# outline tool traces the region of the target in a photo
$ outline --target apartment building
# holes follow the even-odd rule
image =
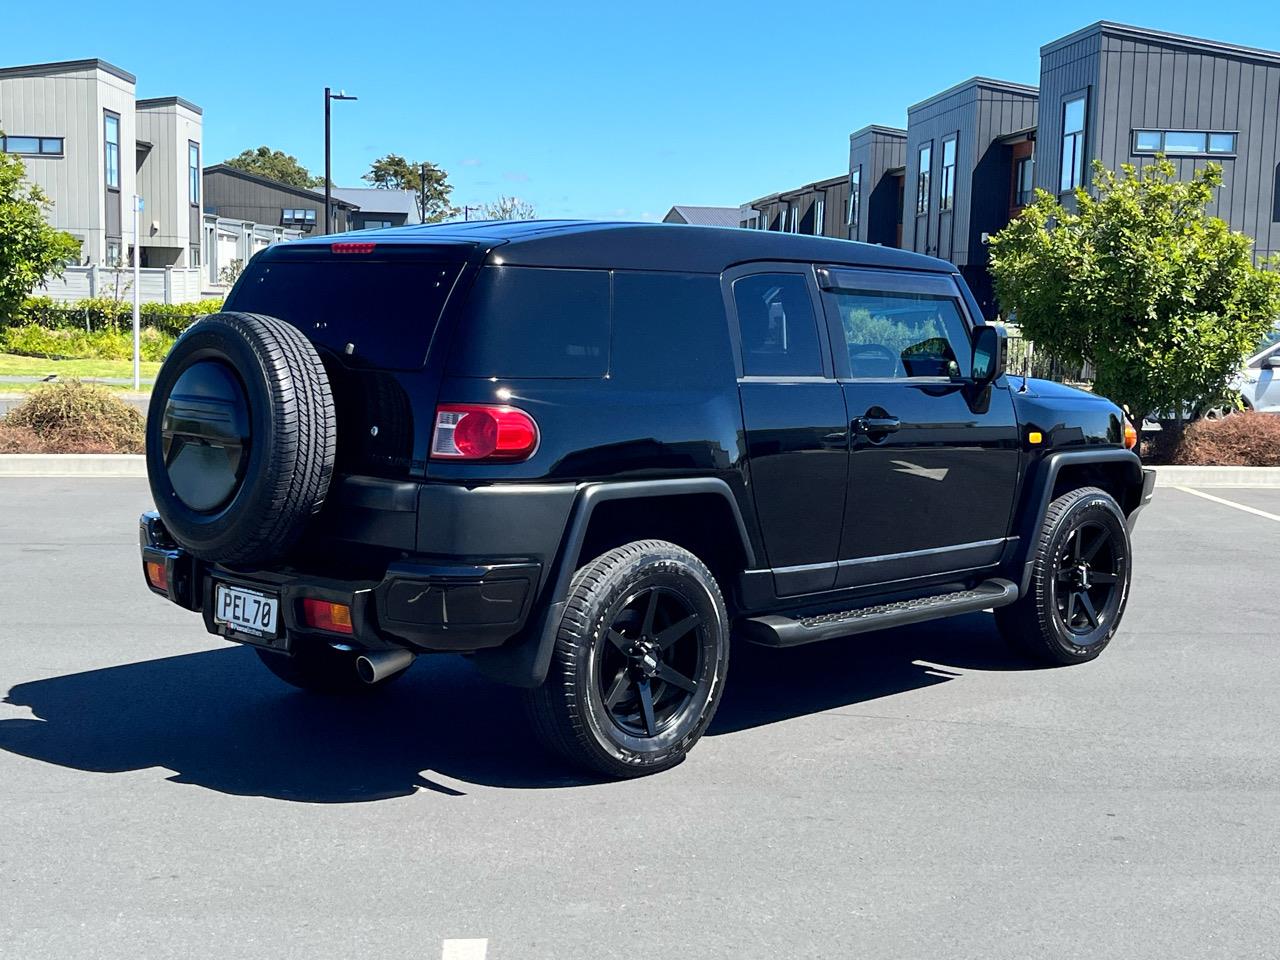
[[[755,200],[740,209],[740,226],[840,236],[914,250],[952,260],[959,266],[988,317],[998,313],[987,265],[986,239],[1004,227],[1041,188],[1070,201],[1076,187],[1090,188],[1092,160],[1114,170],[1127,162],[1140,167],[1162,154],[1173,160],[1183,178],[1210,161],[1223,167],[1224,183],[1211,209],[1233,228],[1253,237],[1259,258],[1280,251],[1280,53],[1101,21],[1040,47],[1038,86],[976,76],[908,107],[906,129],[870,125],[851,134],[843,225],[832,225],[828,209],[815,221],[816,185]]]
[[[837,176],[757,199],[739,208],[739,225],[744,227],[843,238],[849,238],[846,216],[849,191],[849,180],[846,174]]]
[[[199,174],[202,145],[202,113],[199,107],[178,97],[137,100],[135,75],[105,61],[90,59],[0,69],[0,150],[22,156],[29,179],[40,186],[51,199],[50,223],[81,240],[84,265],[109,265],[130,260],[136,242],[143,266],[192,268],[199,266],[202,216]],[[133,195],[144,200],[137,238],[133,237]]]
[[[294,186],[224,164],[215,164],[203,170],[206,209],[220,217],[297,229],[305,235],[323,235],[325,222],[323,192],[306,187]],[[333,233],[340,233],[355,229],[355,216],[359,208],[357,204],[342,200],[335,195],[332,199]]]

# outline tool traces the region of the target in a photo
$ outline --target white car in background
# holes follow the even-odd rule
[[[1245,361],[1240,371],[1229,380],[1229,389],[1240,397],[1246,409],[1262,412],[1280,413],[1280,324],[1276,324],[1263,338]],[[1211,419],[1219,418],[1231,412],[1230,408],[1220,407],[1206,411],[1205,416]]]

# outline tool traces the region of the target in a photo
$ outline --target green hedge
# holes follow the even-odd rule
[[[132,329],[114,328],[91,331],[69,328],[51,329],[34,324],[0,328],[0,353],[52,359],[77,359],[126,360],[132,357]],[[144,327],[140,332],[140,351],[142,360],[163,361],[175,339],[174,335],[153,327]]]
[[[33,297],[27,299],[12,317],[0,320],[0,327],[19,327],[33,325],[52,330],[106,331],[132,329],[132,303],[126,300],[120,301],[105,297],[89,298],[73,302],[57,302],[48,297]],[[140,321],[143,327],[154,329],[174,337],[178,336],[195,320],[202,316],[217,312],[222,308],[223,300],[214,298],[182,304],[144,303],[140,305]]]

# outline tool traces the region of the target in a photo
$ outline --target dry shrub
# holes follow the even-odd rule
[[[20,406],[14,408],[0,423],[0,452],[59,453],[142,453],[145,445],[145,420],[140,412],[102,387],[84,384],[76,379],[38,387]]]
[[[1186,465],[1263,466],[1280,466],[1280,415],[1254,412],[1239,412],[1218,420],[1200,420],[1188,426],[1172,458],[1172,463]]]

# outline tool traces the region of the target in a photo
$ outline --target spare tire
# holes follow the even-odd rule
[[[336,416],[328,378],[315,348],[300,330],[274,317],[225,311],[199,320],[178,339],[159,372],[149,406],[146,435],[146,462],[153,499],[163,523],[176,542],[198,558],[237,566],[264,565],[284,557],[326,498],[336,450]]]

